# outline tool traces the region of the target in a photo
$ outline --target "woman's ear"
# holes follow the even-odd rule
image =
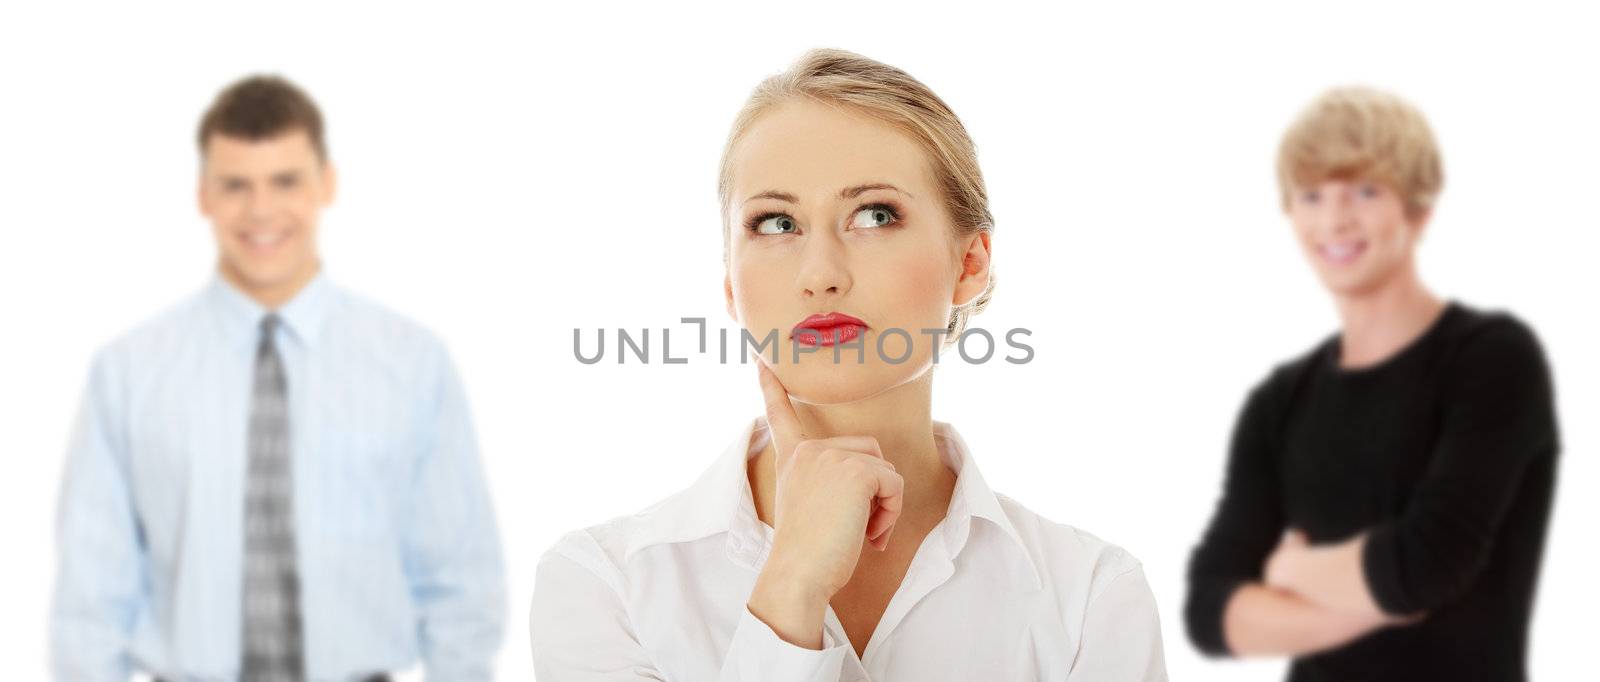
[[[731,277],[725,273],[724,282],[725,304],[726,310],[730,318],[738,323],[738,318],[734,304],[733,289],[732,291]]]
[[[989,230],[982,230],[964,239],[964,248],[960,258],[960,269],[951,305],[958,307],[963,306],[974,300],[987,289],[990,279],[991,245]]]

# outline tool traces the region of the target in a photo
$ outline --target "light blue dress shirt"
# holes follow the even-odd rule
[[[278,311],[282,320],[275,341],[284,362],[289,391],[295,519],[307,670],[310,680],[339,680],[424,662],[429,680],[488,680],[503,630],[505,589],[498,535],[463,391],[442,342],[414,322],[335,287],[321,274]],[[173,680],[234,680],[240,659],[245,464],[253,362],[264,309],[218,276],[201,293],[108,344],[96,357],[69,449],[59,507],[59,561],[51,624],[53,674],[64,680],[126,680],[135,669]]]

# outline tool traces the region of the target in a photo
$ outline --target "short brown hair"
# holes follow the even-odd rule
[[[322,115],[313,100],[300,88],[282,77],[271,75],[252,75],[235,82],[220,92],[202,117],[198,130],[197,141],[202,155],[211,136],[215,134],[255,141],[269,139],[294,130],[304,131],[308,136],[320,160],[328,159]]]
[[[1329,90],[1310,103],[1286,131],[1280,144],[1277,169],[1282,204],[1287,209],[1292,189],[1331,179],[1370,178],[1388,185],[1400,195],[1408,212],[1414,215],[1430,210],[1443,186],[1444,177],[1440,152],[1429,124],[1418,109],[1394,94],[1367,87],[1349,86]]]
[[[928,87],[903,70],[848,51],[836,49],[812,49],[782,73],[767,78],[757,86],[737,116],[724,149],[718,179],[718,192],[724,219],[724,263],[728,262],[728,216],[732,178],[731,158],[734,149],[757,118],[778,104],[798,98],[845,106],[897,128],[913,139],[924,151],[940,187],[957,236],[965,237],[981,232],[994,232],[994,222],[974,143],[954,111]],[[985,309],[993,296],[994,280],[992,270],[987,288],[971,301],[952,310],[945,345],[953,344],[965,329],[969,317]]]

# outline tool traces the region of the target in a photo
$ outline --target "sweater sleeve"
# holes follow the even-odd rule
[[[1261,579],[1263,561],[1279,540],[1284,524],[1277,468],[1280,412],[1283,406],[1278,387],[1284,373],[1281,369],[1251,391],[1237,419],[1231,439],[1229,461],[1221,498],[1197,548],[1192,553],[1188,569],[1188,589],[1184,612],[1186,631],[1196,647],[1209,656],[1230,655],[1223,632],[1223,614],[1227,603],[1238,586]]]
[[[1433,609],[1453,601],[1469,588],[1488,561],[1497,530],[1515,498],[1529,463],[1542,456],[1553,456],[1558,447],[1551,380],[1542,350],[1530,329],[1507,316],[1487,325],[1465,340],[1441,384],[1440,432],[1427,470],[1401,515],[1372,529],[1362,557],[1365,578],[1377,604],[1389,614],[1406,614]]]

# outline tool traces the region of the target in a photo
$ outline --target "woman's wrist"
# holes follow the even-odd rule
[[[782,639],[798,646],[821,650],[823,618],[832,595],[826,589],[775,557],[771,557],[761,570],[747,605],[752,614],[765,623]]]

